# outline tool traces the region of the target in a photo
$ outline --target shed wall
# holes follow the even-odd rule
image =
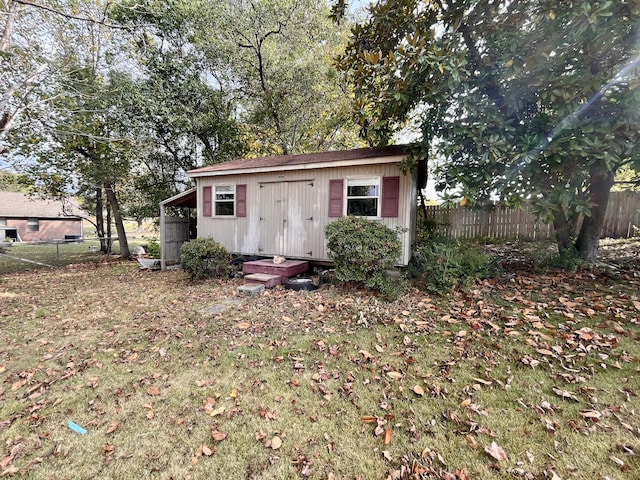
[[[400,227],[407,230],[399,235],[402,243],[402,257],[399,264],[406,265],[410,259],[415,221],[416,185],[412,176],[403,176],[394,163],[363,166],[303,169],[293,171],[264,173],[251,173],[197,178],[198,198],[198,236],[213,238],[222,244],[231,252],[238,254],[268,256],[275,255],[319,261],[330,261],[325,248],[324,230],[327,224],[337,218],[329,218],[329,181],[342,178],[400,176],[400,193],[397,217],[375,219],[393,229]],[[211,217],[203,215],[203,203],[200,197],[204,187],[229,184],[246,185],[246,217]]]

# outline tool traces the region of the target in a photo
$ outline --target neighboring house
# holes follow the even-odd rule
[[[397,164],[410,153],[406,145],[341,151],[235,160],[193,170],[187,173],[196,183],[196,188],[161,203],[161,245],[174,238],[162,227],[169,222],[164,210],[168,206],[187,206],[197,209],[197,237],[212,237],[234,254],[264,256],[282,255],[286,257],[321,262],[330,261],[325,245],[325,226],[341,216],[354,215],[366,217],[392,228],[400,228],[399,234],[402,244],[402,255],[398,263],[405,266],[409,261],[415,230],[417,199],[418,181],[416,174],[403,175]],[[177,260],[175,249],[172,254],[163,255],[164,266]]]
[[[24,241],[78,240],[83,238],[83,228],[82,211],[77,206],[54,200],[43,199],[16,192],[0,191],[0,241],[7,239],[11,241]]]

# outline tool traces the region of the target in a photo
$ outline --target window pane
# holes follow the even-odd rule
[[[228,200],[226,201],[232,200],[230,201],[234,200],[234,194],[232,193],[216,193],[216,201],[221,201]]]
[[[348,186],[347,192],[347,196],[361,196],[359,197],[368,196],[378,196],[378,185],[364,185],[362,186]]]
[[[39,231],[39,219],[35,218],[29,218],[27,222],[27,230],[31,232],[35,232]]]
[[[234,201],[229,202],[226,201],[222,202],[215,202],[215,215],[219,215],[223,216],[225,215],[230,216],[234,216]]]
[[[234,189],[235,188],[231,185],[219,185],[215,187],[216,193],[225,192],[229,192],[233,193]]]
[[[371,198],[369,199],[348,199],[347,204],[347,215],[364,216],[377,216],[377,212],[378,198]]]

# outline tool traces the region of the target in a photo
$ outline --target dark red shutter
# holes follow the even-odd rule
[[[236,185],[236,217],[246,217],[246,190],[247,184],[242,184],[240,185]]]
[[[202,197],[203,195],[202,204],[203,217],[212,217],[212,186],[205,186],[202,190]]]
[[[398,217],[399,203],[400,177],[396,176],[394,177],[383,177],[382,186],[382,198],[381,217]]]
[[[329,210],[328,217],[338,217],[342,216],[343,212],[343,199],[344,179],[335,179],[329,181]]]

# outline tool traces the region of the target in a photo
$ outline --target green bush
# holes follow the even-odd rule
[[[368,287],[393,297],[399,293],[400,282],[388,276],[386,271],[393,269],[401,254],[401,244],[395,231],[377,222],[358,217],[349,216],[338,219],[326,226],[325,233],[327,244],[327,251],[335,266],[335,278],[340,281],[355,281],[362,282]]]
[[[144,247],[146,252],[149,257],[154,258],[160,258],[160,245],[157,239],[151,239]]]
[[[418,283],[420,287],[434,293],[443,293],[454,287],[468,284],[477,278],[491,276],[489,256],[481,252],[480,245],[443,238],[435,238],[416,245],[412,262],[409,268],[409,275]]]
[[[198,238],[186,243],[182,245],[181,249],[180,262],[183,270],[189,274],[191,280],[201,279],[211,277],[224,277],[228,275],[229,271],[229,255],[224,246],[209,238]]]

